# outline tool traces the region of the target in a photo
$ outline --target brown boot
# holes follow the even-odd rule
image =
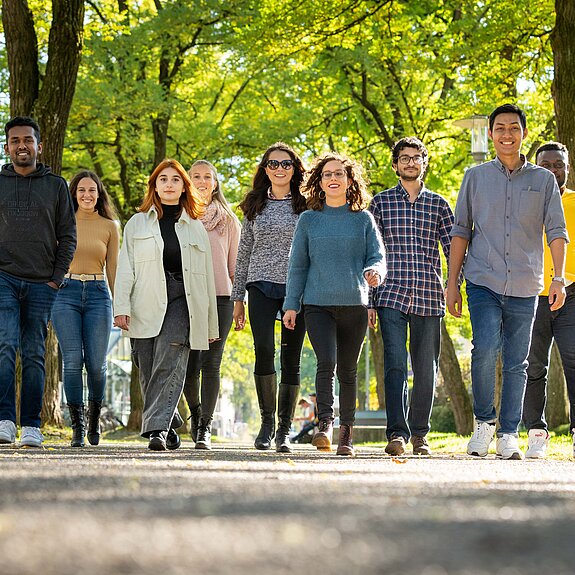
[[[340,424],[339,431],[339,437],[338,446],[336,454],[343,456],[349,456],[354,457],[355,453],[352,442],[353,425]]]
[[[393,456],[405,455],[405,450],[406,444],[405,439],[401,436],[393,436],[389,441],[385,448],[385,452]]]
[[[427,442],[426,438],[422,436],[413,436],[409,439],[413,447],[413,455],[431,455],[431,451],[430,447]]]
[[[318,429],[318,433],[315,434],[312,440],[312,444],[319,450],[324,451],[331,451],[331,446],[333,434],[333,419],[323,419],[319,421]]]

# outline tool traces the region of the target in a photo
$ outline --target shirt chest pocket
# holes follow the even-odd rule
[[[186,272],[205,275],[207,271],[206,256],[206,247],[201,244],[191,242],[184,244],[182,253],[184,268],[184,272]]]
[[[157,248],[155,240],[151,234],[146,236],[135,236],[133,244],[134,246],[133,253],[135,262],[142,262],[155,260],[157,256]]]
[[[518,213],[523,218],[527,218],[542,219],[542,201],[543,195],[539,190],[535,190],[530,187],[529,188],[520,190],[519,201],[519,206]]]

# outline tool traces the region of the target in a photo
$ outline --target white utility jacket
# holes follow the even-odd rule
[[[125,226],[122,246],[120,252],[114,292],[114,316],[125,315],[130,317],[129,336],[133,338],[149,338],[159,335],[167,307],[167,291],[163,260],[164,246],[156,210],[153,206],[148,212],[135,214]],[[190,319],[190,348],[198,350],[209,349],[208,339],[215,339],[219,337],[215,288],[210,245],[207,233],[201,221],[192,219],[184,210],[175,226],[175,230],[181,247],[183,276]]]

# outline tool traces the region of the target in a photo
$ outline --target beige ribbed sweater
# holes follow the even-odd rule
[[[113,221],[102,217],[97,212],[87,213],[79,209],[76,213],[77,233],[77,248],[72,262],[70,266],[70,273],[77,274],[103,274],[105,267],[109,288],[113,291],[116,274],[119,249],[119,236],[118,225]]]

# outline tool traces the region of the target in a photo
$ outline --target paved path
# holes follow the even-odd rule
[[[299,446],[293,455],[283,456],[239,446],[218,447],[211,452],[193,451],[189,443],[176,452],[150,453],[143,444],[107,444],[95,448],[75,449],[54,445],[41,450],[0,448],[0,575],[108,575],[313,574],[528,575],[573,573],[575,561],[575,462],[471,460],[465,457],[446,457],[391,459],[376,449],[360,448],[358,457],[352,460],[316,452],[311,446]]]

